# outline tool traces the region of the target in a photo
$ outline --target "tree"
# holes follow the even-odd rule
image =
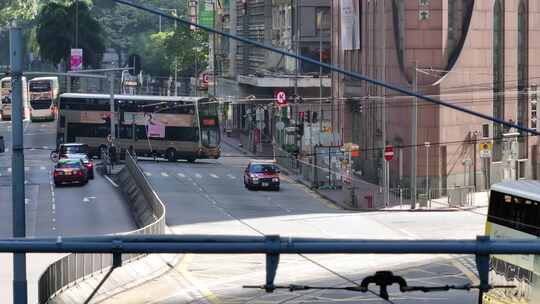
[[[83,49],[83,61],[85,66],[99,67],[105,50],[104,39],[102,35],[103,30],[100,24],[91,14],[89,5],[85,1],[80,1],[77,9],[77,4],[73,2],[66,4],[51,2],[43,6],[37,17],[37,41],[39,46],[42,59],[53,64],[57,64],[64,60],[69,63],[70,48],[75,48],[75,20],[74,16],[78,14],[78,47]]]
[[[179,71],[185,74],[196,75],[207,68],[208,58],[208,33],[200,30],[192,30],[186,26],[179,26],[172,36],[171,36],[164,42],[166,50],[174,65],[174,60],[176,59]]]

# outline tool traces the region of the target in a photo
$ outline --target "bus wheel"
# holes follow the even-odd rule
[[[176,150],[172,148],[169,148],[166,153],[167,159],[170,162],[175,162],[177,160],[176,157]]]

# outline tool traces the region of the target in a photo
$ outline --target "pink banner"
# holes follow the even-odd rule
[[[165,124],[160,123],[162,122],[150,120],[148,123],[147,130],[147,134],[148,138],[164,138],[165,136]]]

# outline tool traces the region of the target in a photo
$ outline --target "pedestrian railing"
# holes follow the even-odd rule
[[[63,290],[72,286],[78,282],[99,272],[102,272],[113,266],[113,258],[111,254],[90,254],[72,253],[61,258],[49,266],[39,278],[38,287],[39,304],[47,303],[49,299],[59,293]],[[119,233],[123,235],[141,235],[164,234],[166,226],[165,218],[166,214],[164,205],[142,170],[136,163],[135,159],[128,153],[126,153],[126,165],[132,178],[140,189],[149,205],[152,209],[156,219],[155,221],[139,229],[125,233]],[[122,254],[122,263],[128,263],[144,256],[144,254]]]

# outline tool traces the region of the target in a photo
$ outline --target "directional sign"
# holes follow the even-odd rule
[[[282,105],[286,105],[287,103],[287,97],[285,92],[283,91],[278,91],[276,94],[276,100],[277,104],[281,106]]]
[[[384,157],[386,161],[391,161],[393,159],[394,155],[393,147],[389,145],[390,146],[386,146],[384,152]]]

